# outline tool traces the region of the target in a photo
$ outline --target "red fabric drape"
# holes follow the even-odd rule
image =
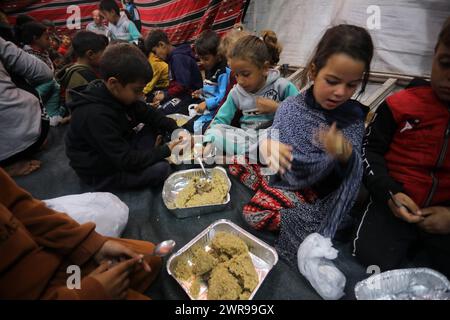
[[[206,29],[212,29],[221,34],[227,31],[236,23],[241,21],[246,6],[250,0],[134,0],[140,13],[144,35],[152,28],[161,28],[168,34],[171,41],[176,44],[193,41],[197,35]],[[80,7],[82,28],[92,20],[91,13],[98,5],[99,1],[71,0],[2,0],[0,5],[8,14],[13,24],[16,16],[20,14],[27,14],[34,17],[38,20],[48,19],[55,23],[57,31],[63,33],[68,32],[66,22],[71,14],[68,10],[69,6],[74,5]]]

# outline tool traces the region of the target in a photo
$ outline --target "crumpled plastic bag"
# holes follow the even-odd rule
[[[317,233],[313,233],[304,239],[299,248],[297,257],[299,270],[304,277],[310,282],[312,286],[323,299],[328,300],[337,300],[344,296],[344,290],[346,279],[344,275],[331,261],[337,257],[338,251],[332,247],[332,243],[329,238],[325,238],[321,235]]]
[[[96,225],[96,232],[104,236],[113,237],[120,237],[128,221],[129,209],[127,205],[121,201],[118,197],[113,194],[104,192],[94,192],[75,195],[69,195],[44,201],[48,207],[59,212],[63,212],[67,214],[76,221],[81,224],[88,222],[94,222]]]

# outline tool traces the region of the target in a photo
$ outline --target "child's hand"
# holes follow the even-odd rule
[[[188,144],[191,149],[194,145],[194,137],[191,133],[186,130],[179,130],[177,138],[182,140],[181,144],[186,145]]]
[[[214,144],[212,143],[207,143],[203,148],[202,153],[203,157],[207,157],[208,156],[213,155],[213,150]]]
[[[178,145],[184,141],[182,137],[179,137],[177,140],[173,140],[167,144],[169,148],[171,151]]]
[[[424,220],[417,225],[428,233],[435,234],[439,234],[443,235],[450,234],[450,208],[446,207],[428,207],[430,208],[425,208],[421,210]]]
[[[126,299],[127,293],[130,283],[130,275],[134,268],[136,264],[140,262],[141,257],[137,257],[135,258],[129,259],[121,262],[113,266],[110,262],[103,262],[99,267],[89,274],[89,276],[97,280],[101,284],[105,291],[107,295],[114,299]]]
[[[256,97],[256,107],[259,113],[264,114],[266,114],[275,113],[278,108],[279,104],[279,103],[271,99],[260,97]]]
[[[205,111],[207,107],[206,106],[206,102],[202,102],[197,105],[196,104],[195,111],[199,114],[203,114]]]
[[[337,130],[336,123],[332,123],[334,124],[327,130],[320,130],[318,134],[318,139],[321,144],[324,148],[326,152],[336,158],[341,162],[346,163],[351,156],[352,152],[352,147],[351,143],[347,140],[340,130]]]
[[[275,140],[267,139],[261,143],[259,151],[265,160],[267,165],[273,170],[282,174],[291,169],[291,163],[293,159],[292,151],[292,147]]]
[[[160,106],[160,102],[158,101],[154,102],[149,103],[149,104],[152,108],[156,109]]]
[[[400,208],[398,208],[391,199],[388,201],[388,205],[391,210],[396,217],[405,221],[409,223],[416,223],[423,222],[424,218],[421,211],[417,205],[410,197],[403,193],[398,193],[393,196],[397,202],[403,206]],[[412,213],[408,212],[408,209],[412,211]]]
[[[200,89],[198,90],[197,90],[193,92],[192,93],[192,98],[198,99],[200,98],[202,94],[202,90]]]
[[[121,261],[132,258],[138,258],[143,257],[125,246],[113,240],[107,240],[104,244],[94,257],[94,260],[99,264],[105,261],[113,260],[117,261]],[[143,266],[146,271],[150,272],[151,270],[150,266],[143,259]]]

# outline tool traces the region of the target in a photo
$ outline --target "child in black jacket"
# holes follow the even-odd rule
[[[113,189],[126,189],[160,185],[170,173],[170,165],[164,159],[170,156],[172,149],[182,141],[178,139],[163,145],[157,133],[171,134],[178,127],[175,121],[166,117],[159,112],[148,107],[141,101],[143,88],[150,80],[152,76],[152,71],[145,56],[133,45],[121,43],[109,46],[105,51],[100,62],[100,73],[103,80],[95,80],[85,87],[71,92],[72,101],[69,105],[72,111],[72,120],[66,138],[66,153],[70,160],[70,164],[81,180],[98,190]]]

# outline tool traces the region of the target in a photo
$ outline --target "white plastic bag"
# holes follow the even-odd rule
[[[302,275],[306,277],[313,287],[322,298],[326,300],[339,300],[344,294],[344,290],[346,279],[343,273],[335,267],[335,266],[331,261],[337,257],[338,251],[332,247],[332,243],[330,239],[324,237],[317,233],[313,233],[306,238],[299,247],[298,254],[298,267]]]
[[[48,207],[54,210],[66,213],[77,222],[81,224],[88,222],[94,222],[96,225],[96,232],[104,236],[113,237],[120,237],[128,221],[129,210],[128,206],[124,203],[116,196],[110,193],[96,192],[94,193],[87,193],[76,195],[69,195],[44,201]]]

